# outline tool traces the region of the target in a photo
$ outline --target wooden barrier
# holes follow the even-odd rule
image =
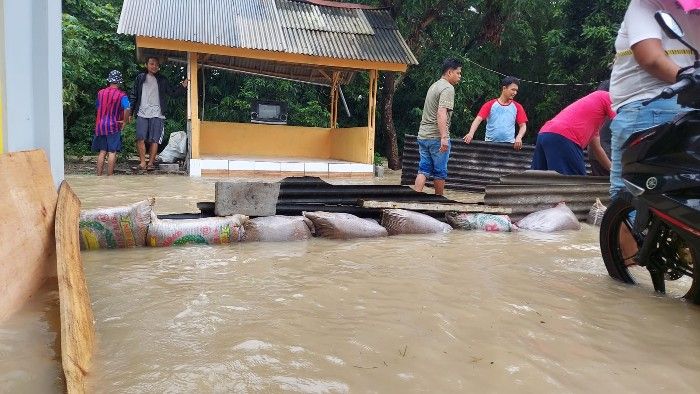
[[[67,385],[68,393],[85,393],[85,380],[91,366],[95,342],[94,319],[86,283],[80,251],[79,236],[78,232],[80,209],[80,201],[68,184],[64,180],[59,190],[56,211],[56,220],[55,233],[60,305],[62,363]]]
[[[21,308],[25,303],[41,286],[47,278],[56,275],[56,254],[54,234],[54,220],[57,195],[46,154],[40,150],[0,154],[0,322]]]

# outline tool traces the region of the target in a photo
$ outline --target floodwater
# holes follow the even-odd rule
[[[461,232],[430,236],[402,236],[367,240],[335,241],[320,239],[289,243],[253,243],[224,246],[191,246],[157,249],[150,248],[83,253],[83,258],[95,315],[98,347],[90,383],[94,392],[513,392],[579,392],[602,391],[639,392],[695,392],[700,384],[700,308],[677,299],[678,291],[667,296],[654,295],[649,284],[633,287],[616,283],[607,276],[598,247],[597,228],[584,225],[582,230],[554,234]],[[130,203],[155,194],[157,213],[196,212],[195,202],[213,199],[213,180],[178,177],[116,177],[112,178],[68,177],[86,208]],[[0,358],[25,348],[43,363],[14,365],[0,361],[0,391],[47,392],[27,382],[26,375],[39,375],[40,382],[56,381],[56,367],[52,366],[54,333],[42,319],[44,307],[33,307],[0,326]]]

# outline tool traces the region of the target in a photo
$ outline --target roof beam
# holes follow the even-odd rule
[[[186,52],[194,52],[204,54],[211,54],[244,58],[264,60],[298,64],[343,68],[358,70],[375,70],[401,72],[405,72],[407,68],[406,64],[370,61],[354,59],[342,59],[290,53],[242,48],[236,48],[184,41],[141,36],[136,36],[136,42],[137,48],[147,48]]]

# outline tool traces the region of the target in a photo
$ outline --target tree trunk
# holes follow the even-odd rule
[[[389,72],[385,74],[383,87],[382,106],[383,129],[384,133],[385,152],[388,162],[388,167],[393,170],[401,169],[401,163],[399,159],[397,136],[393,120],[393,101],[396,90],[396,73]]]

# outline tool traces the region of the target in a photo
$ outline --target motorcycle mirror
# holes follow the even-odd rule
[[[655,14],[655,18],[657,22],[662,28],[664,31],[670,38],[677,39],[684,37],[684,32],[672,15],[668,13],[661,11],[657,11]]]

